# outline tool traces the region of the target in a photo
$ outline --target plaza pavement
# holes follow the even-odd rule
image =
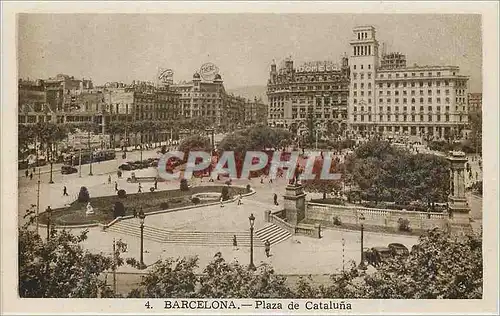
[[[325,229],[320,240],[302,236],[294,236],[278,244],[272,246],[270,258],[266,257],[263,248],[255,248],[254,263],[265,262],[271,264],[279,274],[314,274],[331,273],[342,269],[342,265],[350,260],[360,261],[360,232]],[[233,180],[233,184],[245,186],[248,182],[257,193],[243,199],[243,205],[237,207],[236,202],[227,204],[223,209],[219,205],[147,217],[146,226],[150,222],[168,229],[184,229],[204,231],[231,230],[244,231],[249,229],[248,215],[253,212],[256,217],[256,229],[265,225],[263,216],[266,209],[280,209],[283,203],[284,188],[286,184],[285,178],[275,179],[271,185],[266,177],[263,184],[259,178],[249,180]],[[85,184],[92,196],[115,195],[114,181],[118,181],[119,187],[130,193],[136,193],[138,185],[125,182],[131,172],[125,170],[122,179],[117,180],[116,173],[117,167],[124,161],[120,158],[116,160],[93,164],[94,176],[88,176],[88,165],[83,165],[82,178],[77,174],[61,175],[59,170],[54,172],[54,184],[48,184],[48,175],[41,174],[40,212],[49,205],[53,208],[61,207],[75,199],[81,186]],[[168,257],[199,256],[200,272],[213,257],[219,250],[227,261],[237,260],[241,263],[248,264],[250,248],[246,247],[239,248],[212,246],[188,246],[184,244],[167,244],[146,240],[145,245],[144,262],[149,265],[160,259]],[[111,253],[114,240],[120,239],[128,244],[128,251],[122,256],[139,258],[140,241],[138,237],[112,232],[104,232],[99,228],[90,228],[84,247],[93,252]],[[392,242],[404,243],[409,249],[418,241],[416,236],[385,235],[380,233],[364,232],[364,247],[384,246]],[[20,222],[25,209],[36,202],[36,177],[32,180],[19,177],[19,216]],[[178,189],[179,185],[178,181],[158,182],[158,190]],[[155,175],[155,168],[134,171],[137,176]],[[157,156],[156,150],[142,152],[144,159]],[[122,266],[118,272],[132,272],[137,270],[129,266]],[[280,207],[273,206],[273,193],[278,194]],[[208,178],[203,181],[196,179],[191,185],[208,184]],[[135,160],[139,152],[130,153],[126,160]],[[62,197],[62,187],[67,186],[69,197]],[[150,183],[143,183],[143,191],[149,190]],[[112,176],[112,184],[107,184],[108,174]],[[321,194],[308,194],[308,198],[321,196]],[[215,184],[223,184],[223,179]],[[76,233],[82,229],[72,229]],[[476,201],[475,208],[481,205]],[[480,214],[480,209],[473,214]],[[345,241],[344,247],[341,240]]]

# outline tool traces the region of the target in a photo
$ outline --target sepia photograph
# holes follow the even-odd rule
[[[485,264],[498,273],[498,227],[483,234],[483,183],[498,173],[498,167],[482,136],[489,107],[498,110],[498,99],[485,99],[485,22],[482,13],[465,12],[387,13],[214,12],[93,12],[19,12],[15,14],[15,58],[11,66],[15,99],[10,101],[12,131],[2,130],[2,142],[11,141],[9,164],[2,155],[2,168],[16,176],[3,184],[14,194],[1,193],[9,205],[11,247],[1,255],[14,257],[8,273],[14,287],[9,289],[17,299],[90,299],[120,307],[110,299],[124,299],[144,313],[312,313],[331,314],[361,312],[360,299],[376,313],[381,299],[441,301],[452,311],[454,302],[485,299]],[[498,192],[489,190],[490,212],[498,216]],[[498,124],[483,136],[498,145]],[[491,300],[488,306],[470,305],[470,312],[492,312]],[[498,282],[487,296],[498,304]],[[97,312],[90,303],[83,309],[72,312]],[[498,217],[484,219],[498,226]],[[486,250],[485,237],[495,242]]]

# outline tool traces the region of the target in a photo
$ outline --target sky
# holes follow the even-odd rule
[[[352,28],[359,25],[374,25],[379,43],[386,42],[386,52],[401,52],[407,55],[407,65],[459,65],[461,74],[470,76],[469,87],[470,92],[482,92],[482,39],[480,15],[464,15],[350,14],[19,14],[18,19],[18,70],[20,78],[47,78],[62,73],[80,78],[91,79],[98,85],[115,81],[129,83],[134,80],[155,81],[158,67],[171,68],[174,72],[174,81],[190,80],[203,63],[211,62],[217,65],[227,89],[256,85],[266,85],[269,75],[269,68],[274,58],[278,63],[290,55],[297,66],[306,61],[327,60],[338,62],[344,53],[350,54],[349,42],[353,37]]]

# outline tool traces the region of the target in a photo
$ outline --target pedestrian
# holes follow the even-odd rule
[[[27,179],[29,175],[29,173],[28,168],[27,170],[26,168],[25,175]]]
[[[136,218],[137,216],[137,211],[134,207],[133,212],[133,217]]]
[[[220,200],[220,206],[221,208],[224,207],[223,202],[223,198],[221,195]]]
[[[65,185],[63,188],[63,196],[69,196],[69,194],[67,192],[67,188]]]
[[[272,178],[273,177],[269,176],[269,183],[272,184],[273,182]]]
[[[265,252],[267,257],[271,256],[270,255],[270,243],[268,239],[267,239],[264,245],[265,245]]]
[[[115,182],[115,192],[119,191],[118,190],[118,184],[116,180]]]
[[[274,193],[274,198],[273,196],[274,201],[274,205],[278,206],[279,205],[277,199],[278,201],[278,197],[276,193]]]
[[[242,199],[242,195],[240,193],[237,200],[237,205],[241,205],[242,204],[241,199]]]
[[[263,177],[261,175],[260,182],[262,185],[263,183]]]
[[[237,239],[236,235],[233,235],[233,248],[234,246],[235,250],[238,250],[237,245]]]
[[[33,173],[37,172],[36,171],[34,166],[32,172]],[[38,163],[38,162],[37,161],[37,163]]]
[[[31,172],[29,176],[31,181],[33,178],[33,172]]]
[[[156,191],[158,188],[158,182],[156,178],[155,177],[154,187]]]
[[[140,182],[138,184],[138,193],[142,193],[142,186]]]
[[[108,184],[111,184],[111,175],[109,175],[108,178]]]

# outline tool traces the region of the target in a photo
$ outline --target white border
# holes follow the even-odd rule
[[[149,311],[144,308],[145,300],[127,299],[118,300],[66,299],[19,299],[16,292],[17,284],[17,230],[17,170],[16,166],[17,122],[16,107],[17,103],[16,40],[16,12],[49,13],[213,13],[369,13],[470,13],[482,14],[483,20],[483,110],[485,191],[483,201],[484,248],[485,280],[483,300],[349,300],[353,307],[351,313],[358,314],[426,313],[439,314],[494,313],[498,313],[498,180],[498,79],[498,2],[444,2],[250,2],[171,2],[167,3],[151,2],[2,2],[2,60],[1,165],[2,192],[1,199],[1,238],[2,288],[1,295],[2,313],[32,314],[39,313],[88,313],[167,314],[167,310],[161,309],[162,305],[154,301],[155,308]],[[270,314],[265,310],[241,309],[230,314]],[[206,310],[194,311],[171,310],[170,314],[208,314]],[[285,310],[271,313],[279,315],[291,313]],[[303,309],[298,314],[314,314]],[[324,315],[327,311],[319,311],[315,313]],[[223,314],[221,310],[209,314]],[[290,300],[282,300],[286,305]]]

